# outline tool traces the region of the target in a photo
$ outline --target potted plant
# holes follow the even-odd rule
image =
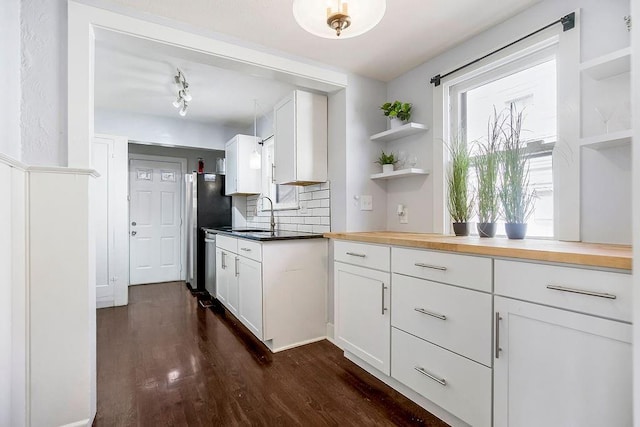
[[[526,234],[527,226],[526,222],[533,212],[535,203],[535,192],[530,189],[529,180],[528,148],[521,138],[521,133],[523,116],[522,112],[517,112],[513,104],[510,109],[509,118],[510,122],[505,131],[504,144],[504,149],[501,155],[503,167],[500,193],[500,197],[505,223],[505,230],[509,239],[523,239]]]
[[[398,161],[394,153],[386,154],[383,150],[378,158],[374,163],[381,164],[384,173],[388,173],[393,172],[394,166]]]
[[[411,118],[412,103],[403,103],[397,100],[392,103],[388,102],[385,103],[380,107],[383,111],[385,116],[390,117],[390,125],[392,129],[400,126]]]
[[[477,227],[480,237],[494,237],[496,232],[496,222],[499,217],[500,209],[499,171],[500,165],[500,145],[503,134],[503,130],[506,119],[502,114],[498,115],[494,107],[494,114],[489,118],[488,125],[488,134],[486,142],[477,144],[479,149],[474,163],[476,171],[477,183],[477,200],[478,222]]]
[[[448,201],[449,212],[453,220],[453,229],[456,236],[469,236],[469,225],[468,221],[471,216],[473,207],[473,198],[470,194],[468,186],[469,171],[471,164],[471,157],[464,137],[454,137],[452,144],[447,144],[450,156],[450,163],[447,175]]]

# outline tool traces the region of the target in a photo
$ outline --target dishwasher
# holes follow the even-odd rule
[[[208,307],[212,305],[211,301],[216,298],[216,232],[213,230],[205,230],[204,236],[205,246],[205,263],[204,267],[205,281],[205,288],[211,297],[211,300],[207,301],[200,299],[200,304],[204,307]]]

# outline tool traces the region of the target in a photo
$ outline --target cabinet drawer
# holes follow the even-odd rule
[[[226,236],[218,234],[216,238],[216,246],[223,249],[234,253],[238,253],[238,248],[237,243],[238,239],[236,238]]]
[[[491,369],[429,343],[392,327],[392,359],[391,376],[469,424],[475,426],[491,426]]]
[[[495,293],[501,295],[614,319],[631,322],[632,318],[632,276],[628,274],[529,263],[503,260],[495,260]]]
[[[346,241],[334,241],[334,260],[343,262],[384,271],[390,271],[390,248],[387,246],[382,246],[350,242]]]
[[[237,253],[241,256],[243,256],[254,260],[260,262],[262,261],[262,245],[257,242],[244,239],[237,239]]]
[[[492,291],[492,260],[488,258],[477,257],[432,251],[398,248],[393,247],[392,252],[392,260],[393,272],[430,280],[447,283],[488,292]]]
[[[401,275],[393,274],[392,283],[392,325],[405,331],[481,363],[491,367],[492,297],[488,294]]]

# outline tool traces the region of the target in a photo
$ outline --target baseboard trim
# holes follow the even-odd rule
[[[62,427],[74,427],[87,426],[91,426],[92,422],[93,421],[89,418],[82,420],[63,425]]]
[[[96,302],[96,309],[99,309],[111,307],[115,306],[115,301],[112,297],[108,299],[98,299]]]
[[[335,331],[334,324],[329,322],[326,325],[326,339],[330,342],[337,347],[342,349],[342,347],[340,346],[335,338]]]
[[[345,351],[344,356],[349,360],[406,397],[446,423],[453,427],[469,427],[469,425],[433,402],[409,388],[395,379],[385,374],[374,368],[352,353]]]

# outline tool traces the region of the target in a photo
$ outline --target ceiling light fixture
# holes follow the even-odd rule
[[[189,91],[189,85],[183,72],[179,69],[177,69],[177,73],[174,77],[174,81],[178,87],[178,91],[176,100],[171,104],[176,108],[180,108],[179,112],[180,116],[185,116],[187,112],[188,104],[192,99],[192,97]]]
[[[339,38],[351,38],[362,34],[370,30],[380,22],[386,11],[386,0],[293,0],[293,15],[300,26],[308,32],[321,37],[334,39]]]

